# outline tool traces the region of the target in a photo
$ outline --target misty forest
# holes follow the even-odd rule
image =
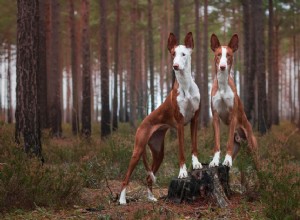
[[[0,219],[300,219],[300,4],[298,0],[126,0],[22,0],[12,1],[0,0]],[[195,171],[207,174],[214,171],[215,167],[226,170],[226,188],[221,173],[217,175],[225,192],[226,205],[214,202],[211,192],[216,192],[215,179],[205,187],[198,188],[196,193],[179,191],[180,201],[169,199],[172,184],[177,181],[186,183],[194,177]]]

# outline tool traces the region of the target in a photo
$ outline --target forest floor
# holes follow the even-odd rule
[[[284,123],[263,136],[257,135],[261,159],[264,168],[261,179],[269,187],[260,189],[254,187],[258,180],[258,175],[251,167],[251,162],[247,151],[242,150],[230,171],[230,186],[233,193],[230,199],[230,205],[226,208],[220,208],[206,201],[195,201],[191,203],[174,204],[163,199],[167,194],[169,182],[178,173],[178,151],[177,140],[171,134],[167,134],[165,145],[165,157],[157,176],[157,182],[153,188],[153,192],[156,198],[161,198],[156,202],[149,202],[146,197],[145,170],[142,163],[139,163],[134,172],[127,190],[127,198],[131,201],[126,205],[122,206],[118,204],[117,197],[120,192],[121,183],[128,166],[134,140],[134,131],[126,124],[121,124],[118,132],[113,134],[109,139],[103,141],[98,137],[99,131],[98,124],[94,128],[95,133],[89,141],[71,135],[69,126],[64,127],[65,133],[63,138],[52,138],[43,133],[43,151],[46,163],[42,167],[38,166],[15,153],[12,135],[14,130],[12,126],[0,126],[0,157],[0,161],[7,169],[0,168],[0,219],[163,219],[265,219],[270,218],[285,219],[293,219],[300,217],[299,201],[300,183],[300,133],[296,127],[289,123]],[[200,130],[198,135],[199,145],[199,160],[203,163],[209,163],[213,144],[213,133],[210,128],[205,130]],[[221,128],[221,143],[226,143],[228,130]],[[241,186],[241,174],[240,170],[244,170],[247,190]],[[190,148],[186,146],[187,168],[191,167],[189,152]],[[185,133],[185,145],[191,145],[188,128]]]
[[[193,203],[184,202],[180,204],[176,204],[171,202],[167,202],[162,198],[155,202],[149,202],[146,198],[146,188],[135,182],[131,182],[128,192],[128,197],[131,201],[126,205],[119,205],[111,196],[110,190],[117,192],[121,185],[121,181],[108,181],[109,188],[103,189],[95,189],[83,188],[81,195],[81,205],[75,205],[66,209],[56,209],[37,207],[32,211],[17,210],[3,216],[3,219],[78,219],[238,219],[264,219],[262,203],[258,201],[249,201],[246,195],[236,193],[230,197],[230,206],[226,208],[220,208],[214,205],[199,201],[191,202]],[[156,188],[152,191],[158,198],[167,195],[167,188]]]

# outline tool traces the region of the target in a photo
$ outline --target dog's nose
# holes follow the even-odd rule
[[[179,64],[174,64],[173,66],[174,70],[178,70],[179,68]]]
[[[224,71],[226,67],[227,66],[223,65],[221,67],[220,65],[220,70],[223,71]]]

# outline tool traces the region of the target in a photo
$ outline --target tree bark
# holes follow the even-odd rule
[[[55,137],[62,137],[62,120],[61,97],[61,77],[60,45],[60,5],[59,0],[51,0],[51,14],[52,18],[51,37],[51,60],[50,58],[51,66],[51,74],[49,82],[49,86],[51,91],[49,95],[49,103],[50,107],[49,112],[49,116],[51,131],[51,135]]]
[[[155,108],[154,91],[154,46],[152,28],[153,30],[152,23],[152,8],[153,8],[152,4],[152,0],[148,0],[148,43],[149,62],[150,80],[150,85],[151,103],[151,110],[152,112]]]
[[[7,44],[7,121],[9,124],[13,122],[12,109],[12,102],[11,85],[11,45],[9,41]]]
[[[130,116],[129,120],[131,127],[136,127],[136,106],[137,100],[135,80],[136,76],[137,76],[136,71],[136,40],[137,29],[136,25],[137,13],[137,2],[136,0],[132,0],[131,9],[131,14],[132,30],[130,36]]]
[[[48,127],[48,110],[47,97],[47,84],[47,74],[48,76],[47,67],[47,54],[46,29],[47,26],[46,17],[49,12],[47,11],[48,9],[47,2],[44,0],[39,0],[39,59],[38,80],[38,104],[40,113],[40,117],[41,127],[43,129]]]
[[[39,66],[39,25],[39,0],[34,0],[30,1],[24,0],[18,0],[17,3],[18,8],[17,17],[18,15],[17,24],[17,87],[16,91],[17,95],[16,124],[15,131],[17,143],[21,143],[21,135],[23,140],[25,152],[29,155],[34,154],[42,159],[42,144],[41,146],[40,118],[37,100],[38,87],[37,86],[37,81]]]
[[[180,42],[180,0],[174,0],[173,6],[174,16],[173,22],[174,22],[173,28],[173,32],[177,39],[177,42]],[[175,73],[173,69],[172,70],[172,87],[173,89],[173,85],[175,81]]]
[[[204,12],[203,31],[203,68],[202,87],[201,85],[202,90],[200,91],[201,95],[201,125],[204,127],[208,127],[209,117],[209,110],[208,91],[208,1],[206,0],[204,2]]]
[[[101,137],[103,138],[111,134],[111,119],[110,115],[109,96],[109,77],[108,60],[107,41],[107,37],[106,12],[107,14],[106,3],[108,1],[102,0],[100,0],[100,34],[100,48],[101,78]]]
[[[119,45],[120,25],[120,0],[116,0],[116,10],[115,8],[116,13],[116,17],[115,36],[115,41],[114,60],[114,87],[113,106],[113,127],[112,125],[113,131],[116,131],[118,128],[118,85],[119,65]]]
[[[220,207],[225,207],[229,205],[228,195],[230,197],[229,174],[229,168],[225,166],[222,166],[210,168],[206,165],[202,169],[190,171],[188,178],[182,179],[174,178],[170,183],[168,191],[167,200],[172,201],[176,203],[180,203],[183,201],[195,201],[199,200],[203,201],[212,202],[216,204]]]
[[[90,41],[89,32],[89,10],[90,4],[89,0],[82,0],[82,42],[81,40],[82,46],[82,114],[81,116],[82,128],[81,132],[83,136],[88,137],[91,135],[91,81],[90,58],[90,44],[89,39]]]
[[[262,134],[266,133],[267,129],[267,105],[266,88],[266,84],[265,61],[265,54],[264,31],[264,15],[263,4],[262,0],[257,0],[253,1],[256,13],[258,13],[254,16],[255,28],[256,32],[255,36],[255,40],[256,44],[255,43],[256,53],[255,59],[257,69],[256,74],[257,78],[258,98],[257,96],[258,106],[258,112],[257,110],[258,118],[258,129],[261,134]]]
[[[269,10],[268,31],[268,121],[267,125],[269,129],[272,125],[273,120],[272,116],[273,116],[272,112],[273,102],[272,104],[273,98],[272,100],[273,94],[273,85],[274,81],[273,72],[273,59],[274,55],[273,44],[273,36],[274,31],[273,30],[273,0],[269,0]]]
[[[201,67],[201,44],[200,25],[200,21],[199,8],[200,10],[199,0],[195,0],[195,15],[196,19],[195,24],[196,26],[195,31],[196,29],[195,47],[196,53],[195,64],[196,68],[195,77],[195,81],[199,89],[201,89],[201,93],[200,96],[202,97],[203,93],[202,95],[203,90],[200,88],[202,87],[201,80],[201,72],[202,74]],[[201,120],[199,120],[199,123],[201,123]]]
[[[78,52],[78,48],[76,37],[75,27],[74,6],[74,0],[69,0],[69,22],[70,26],[71,46],[71,61],[72,81],[72,131],[73,135],[77,134],[79,130],[79,115],[78,96],[78,68],[78,60],[77,56]]]
[[[244,22],[243,20],[244,32],[244,102],[245,112],[248,119],[252,124],[253,126],[254,122],[254,114],[255,94],[254,88],[255,72],[255,63],[253,63],[254,49],[255,48],[253,33],[254,28],[253,27],[253,23],[251,19],[252,10],[251,9],[251,1],[249,0],[244,0],[246,1],[242,1],[243,10],[243,14]]]

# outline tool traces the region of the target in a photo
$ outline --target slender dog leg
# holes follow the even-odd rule
[[[197,142],[197,135],[199,119],[199,110],[195,112],[195,116],[192,118],[190,126],[191,133],[192,145],[192,161],[193,169],[200,169],[202,168],[202,164],[199,161],[197,155],[198,157]]]
[[[136,142],[134,149],[133,154],[130,161],[128,170],[127,171],[126,175],[123,181],[120,197],[121,198],[119,200],[120,204],[126,204],[126,186],[128,185],[129,179],[134,169],[138,163],[145,149],[145,144],[143,145],[137,145],[137,143]]]
[[[214,138],[215,143],[214,150],[214,156],[212,161],[210,162],[209,167],[214,167],[219,165],[220,155],[220,123],[218,113],[215,111],[213,111],[213,120]]]
[[[179,147],[179,161],[180,169],[179,173],[178,178],[186,178],[187,176],[187,169],[185,164],[184,147],[184,127],[183,123],[178,123],[177,130],[178,141]]]
[[[234,133],[236,128],[237,120],[235,116],[234,115],[231,119],[229,126],[229,135],[227,145],[227,151],[223,165],[225,165],[229,167],[233,166],[232,165],[233,146],[234,144]]]

